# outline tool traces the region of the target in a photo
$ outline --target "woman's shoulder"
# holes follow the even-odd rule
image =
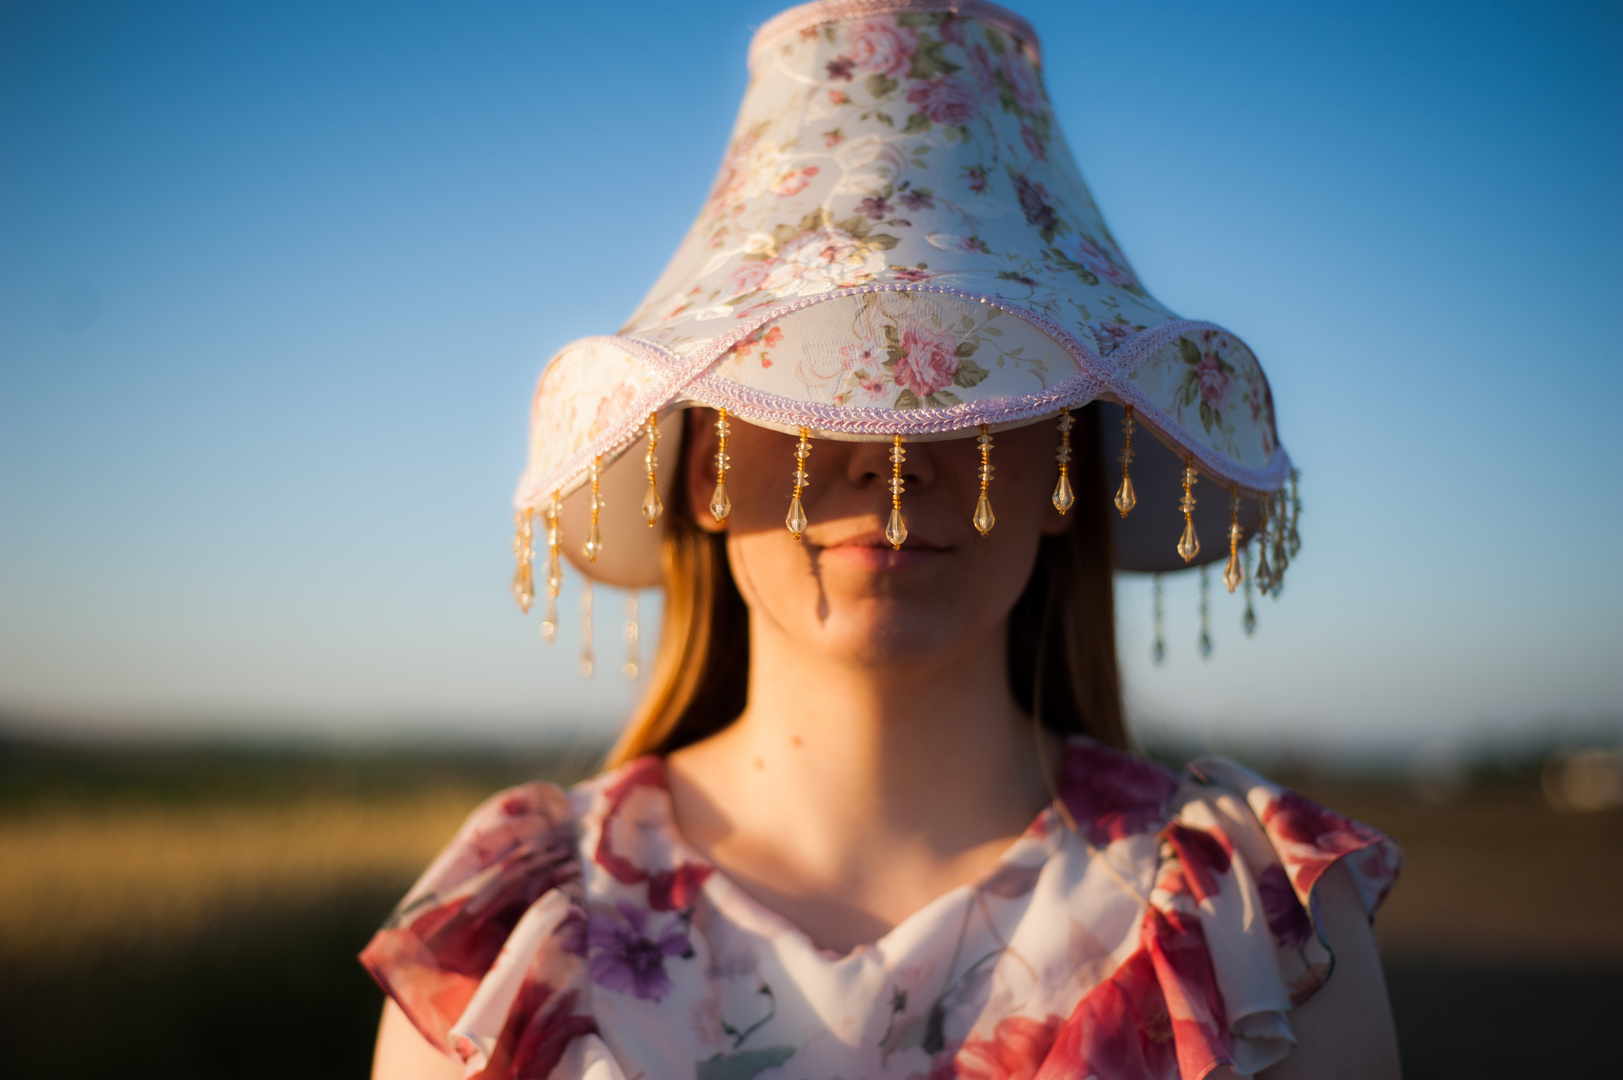
[[[1141,942],[1143,964],[1125,963],[1105,988],[1088,994],[1078,1012],[1107,1030],[1109,1015],[1089,1013],[1096,1000],[1133,999],[1152,1012],[1167,1010],[1177,1057],[1188,1076],[1219,1063],[1248,1075],[1286,1058],[1295,1042],[1291,1011],[1326,985],[1337,966],[1324,916],[1355,905],[1364,919],[1371,919],[1401,870],[1402,852],[1390,838],[1225,758],[1203,758],[1179,769],[1082,739],[1069,744],[1059,792],[1079,838],[1131,880],[1149,880]],[[1091,1061],[1084,1038],[1074,1054],[1079,1062]]]
[[[432,1044],[447,1054],[453,1050],[451,1033],[519,923],[550,892],[574,893],[581,877],[577,846],[578,815],[572,793],[551,782],[533,781],[495,793],[473,810],[454,836],[405,895],[359,957],[365,967]]]
[[[1226,757],[1208,757],[1191,762],[1185,769],[1171,807],[1173,819],[1181,829],[1204,832],[1217,838],[1230,852],[1261,868],[1272,880],[1282,873],[1305,905],[1332,865],[1343,864],[1349,872],[1368,916],[1373,916],[1395,883],[1403,865],[1403,853],[1395,841],[1379,831],[1309,799]]]
[[[1058,783],[1059,796],[1083,838],[1100,848],[1130,835],[1156,831],[1185,873],[1203,879],[1209,866],[1239,858],[1273,882],[1282,873],[1305,903],[1329,867],[1344,861],[1357,884],[1366,910],[1372,915],[1394,883],[1402,866],[1402,850],[1386,835],[1311,800],[1226,757],[1205,757],[1176,769],[1129,751],[1111,748],[1090,739],[1076,738],[1068,744]]]

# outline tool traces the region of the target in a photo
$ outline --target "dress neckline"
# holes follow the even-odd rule
[[[657,789],[659,812],[656,826],[659,839],[669,850],[668,862],[676,868],[675,876],[702,879],[702,889],[728,917],[780,939],[786,937],[830,965],[858,963],[901,950],[940,914],[981,891],[1003,892],[1035,877],[1063,843],[1070,827],[1057,806],[1066,800],[1079,770],[1073,768],[1075,756],[1100,744],[1084,736],[1070,736],[1066,742],[1053,796],[1020,834],[1014,837],[990,866],[973,880],[953,886],[911,911],[874,940],[862,942],[843,952],[820,946],[801,926],[763,902],[713,863],[683,835],[676,820],[665,758],[653,754],[629,763],[614,776],[639,775],[641,783]],[[611,816],[614,811],[616,783],[610,786]],[[604,844],[599,843],[599,862]]]

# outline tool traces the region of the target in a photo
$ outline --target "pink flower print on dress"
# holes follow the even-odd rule
[[[1180,1075],[1187,1077],[1203,1077],[1219,1062],[1232,1063],[1226,1009],[1218,987],[1202,924],[1197,918],[1174,911],[1163,912],[1153,907],[1147,911],[1142,930],[1142,941],[1153,960],[1160,990],[1165,1001]]]
[[[1195,374],[1201,397],[1204,403],[1214,411],[1220,412],[1231,385],[1230,376],[1221,368],[1216,352],[1205,352],[1195,368]]]
[[[1043,101],[1041,85],[1030,62],[1020,50],[1009,50],[1001,59],[998,69],[1016,104],[1025,112],[1035,114],[1043,111]]]
[[[914,84],[906,96],[908,101],[917,107],[932,123],[956,126],[967,125],[975,119],[978,111],[977,100],[973,90],[959,78],[947,76]]]
[[[1307,943],[1313,932],[1312,924],[1289,881],[1282,866],[1272,862],[1257,878],[1257,886],[1267,923],[1276,940],[1285,948],[1299,948]]]
[[[1136,1080],[1176,1076],[1176,1062],[1172,1040],[1172,1022],[1149,950],[1140,947],[1106,979],[1087,992],[1060,1029],[1045,1064],[1050,1077],[1096,1077],[1102,1080]]]
[[[998,1022],[990,1038],[968,1038],[951,1060],[931,1072],[928,1080],[1034,1080],[1049,1054],[1062,1023],[1060,1016],[1050,1015],[1042,1021],[1022,1016],[1010,1016]]]
[[[952,384],[958,365],[956,336],[949,330],[935,331],[920,323],[910,321],[903,327],[900,338],[903,355],[897,362],[894,371],[895,382],[922,398],[944,389]]]
[[[1198,903],[1215,896],[1220,892],[1219,877],[1228,871],[1231,863],[1231,855],[1218,838],[1211,833],[1173,822],[1161,833],[1174,850],[1180,862],[1189,891]]]
[[[527,977],[520,985],[494,1047],[488,1050],[485,1069],[479,1073],[479,1077],[550,1077],[574,1038],[598,1033],[598,1024],[591,1014],[575,1012],[580,998],[579,990],[571,989],[559,995],[548,983]],[[466,1062],[478,1052],[476,1045],[464,1037],[458,1037],[456,1051]]]
[[[1077,744],[1068,749],[1059,778],[1060,795],[1073,817],[1092,843],[1103,846],[1115,840],[1148,830],[1166,820],[1166,805],[1177,783],[1173,774],[1158,764],[1091,744]]]
[[[1325,870],[1343,856],[1379,843],[1384,839],[1382,835],[1358,823],[1324,808],[1289,790],[1283,790],[1263,811],[1261,819],[1274,840],[1285,867],[1299,894],[1309,893]]]
[[[890,274],[898,280],[915,283],[927,281],[933,276],[927,270],[904,267],[893,267]]]
[[[590,972],[595,982],[611,990],[631,994],[640,999],[658,1001],[671,991],[673,984],[665,969],[666,957],[691,957],[693,953],[682,918],[672,916],[657,937],[648,935],[650,912],[631,904],[623,902],[617,905],[623,919],[616,919],[604,913],[592,913],[588,933],[591,951]]]
[[[1100,278],[1119,286],[1132,286],[1133,278],[1121,267],[1101,248],[1082,236],[1069,246],[1067,253],[1088,270]]]
[[[899,26],[894,18],[868,20],[859,24],[850,31],[848,36],[849,54],[859,68],[894,78],[902,76],[910,67],[918,46],[918,33],[913,27]]]

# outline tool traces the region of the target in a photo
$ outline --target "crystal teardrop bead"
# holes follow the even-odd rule
[[[1165,644],[1162,639],[1158,638],[1153,642],[1152,653],[1152,661],[1157,667],[1165,660]]]
[[[983,492],[979,497],[973,517],[974,526],[982,536],[989,534],[995,524],[995,518],[988,495]]]
[[[1122,517],[1126,517],[1136,505],[1136,494],[1130,476],[1124,476],[1114,500],[1114,504]]]
[[[1242,627],[1247,636],[1251,636],[1254,632],[1257,622],[1254,610],[1249,600],[1242,619]]]
[[[654,526],[663,510],[657,487],[654,483],[650,483],[641,507],[643,516],[650,527]]]
[[[512,584],[512,592],[522,612],[527,613],[530,608],[534,598],[532,571],[529,564],[522,564],[517,568]]]
[[[1176,549],[1181,558],[1187,563],[1197,556],[1201,547],[1191,518],[1186,520],[1185,527]]]
[[[1274,576],[1268,561],[1266,543],[1260,543],[1258,562],[1254,580],[1258,591],[1266,595],[1274,588]]]
[[[908,534],[899,508],[893,506],[885,532],[885,539],[891,544],[893,548],[898,549],[904,544]]]
[[[587,537],[583,547],[583,555],[590,562],[595,562],[603,547],[599,525],[594,521],[589,528]]]
[[[808,523],[800,497],[797,495],[792,497],[790,506],[785,523],[787,528],[796,540],[800,539],[806,528]]]
[[[1212,641],[1209,633],[1203,631],[1200,636],[1198,643],[1198,649],[1200,654],[1203,659],[1209,658],[1212,651]]]
[[[1063,516],[1074,504],[1074,498],[1070,482],[1067,474],[1061,473],[1053,493],[1052,500],[1054,506]]]
[[[1237,550],[1231,552],[1223,577],[1224,583],[1230,595],[1234,593],[1243,580],[1244,576]]]
[[[555,641],[558,627],[554,619],[550,617],[542,621],[539,627],[539,633],[545,643],[550,645]]]
[[[731,505],[724,481],[718,481],[714,490],[709,506],[710,511],[714,519],[719,522],[724,521],[730,513]]]

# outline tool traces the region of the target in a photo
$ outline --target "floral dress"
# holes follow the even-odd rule
[[[1294,1042],[1287,1012],[1326,982],[1334,961],[1316,925],[1314,886],[1330,866],[1343,860],[1372,915],[1401,869],[1401,852],[1389,839],[1223,759],[1200,760],[1181,773],[1077,738],[1068,745],[1056,799],[982,878],[938,897],[876,941],[840,955],[823,950],[708,864],[675,830],[663,760],[642,758],[567,791],[539,781],[498,794],[477,810],[362,953],[362,961],[428,1040],[485,1080],[879,1080],[1198,1079],[1224,1063],[1247,1076],[1287,1056]]]

